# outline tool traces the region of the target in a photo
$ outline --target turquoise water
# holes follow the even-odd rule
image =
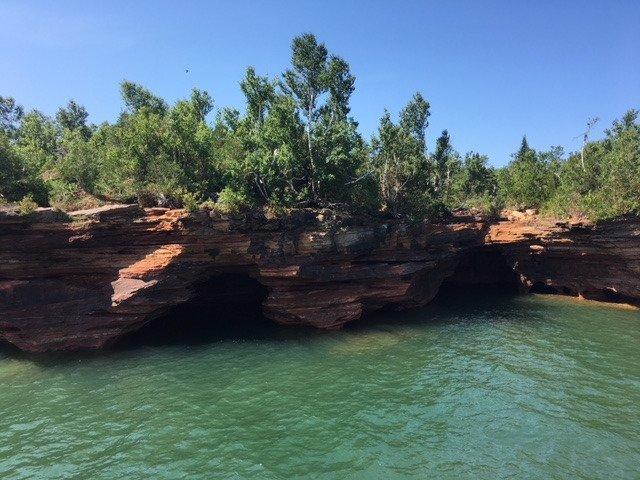
[[[100,355],[56,358],[29,358],[6,351],[0,352],[0,479],[38,478],[123,479],[232,478],[386,479],[401,478],[584,478],[595,479],[640,478],[640,313],[541,296],[448,295],[442,296],[437,304],[413,313],[381,314],[346,331],[329,333],[264,326],[249,334],[210,332],[208,342],[179,339],[170,345],[137,345]]]

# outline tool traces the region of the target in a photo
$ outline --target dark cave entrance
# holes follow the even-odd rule
[[[635,298],[622,294],[611,288],[607,288],[600,290],[590,290],[581,292],[580,294],[584,299],[597,301],[611,303],[623,304],[640,307],[640,302]]]
[[[461,258],[453,274],[444,280],[441,289],[462,289],[471,286],[486,288],[496,292],[502,292],[511,294],[521,291],[522,287],[518,275],[509,264],[501,248],[497,246],[483,246],[470,251]]]
[[[229,274],[225,273],[214,275],[210,278],[195,285],[195,295],[186,302],[176,305],[165,312],[159,317],[149,322],[139,329],[124,336],[115,344],[115,348],[127,348],[139,346],[181,345],[200,345],[226,339],[246,338],[274,324],[264,317],[261,310],[262,304],[267,295],[267,288],[246,274]]]
[[[530,293],[540,294],[555,295],[575,295],[570,289],[566,288],[552,286],[545,283],[541,281],[536,281],[529,290]]]

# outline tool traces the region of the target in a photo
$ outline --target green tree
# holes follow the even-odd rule
[[[212,196],[217,190],[222,188],[221,180],[217,171],[214,155],[214,138],[212,130],[205,121],[205,117],[213,109],[213,101],[207,92],[194,89],[189,100],[181,100],[169,111],[166,121],[166,134],[162,140],[166,157],[163,161],[174,163],[179,172],[179,185],[187,191],[204,196]]]
[[[19,155],[7,133],[0,130],[0,203],[5,201],[12,202],[16,202],[29,195],[41,205],[46,205],[48,200],[48,192],[38,172],[30,171],[20,155]]]
[[[262,125],[267,112],[275,98],[275,90],[273,84],[269,82],[267,78],[257,75],[253,67],[248,67],[244,79],[240,82],[241,89],[246,98],[247,106],[247,113],[250,119],[258,126]]]
[[[0,132],[4,132],[7,136],[11,137],[15,134],[24,115],[24,111],[22,107],[16,103],[15,99],[11,97],[6,97],[0,96]]]
[[[56,168],[63,180],[68,183],[77,185],[83,192],[95,193],[95,184],[97,180],[100,166],[96,160],[96,152],[98,148],[95,143],[90,142],[84,135],[81,128],[74,129],[66,129],[60,142],[60,148],[64,153],[61,155],[56,163]]]
[[[39,202],[75,209],[99,200],[126,202],[137,199],[143,205],[184,206],[193,211],[204,200],[218,210],[233,213],[257,204],[281,207],[317,206],[381,212],[418,218],[448,209],[488,207],[493,211],[504,201],[517,208],[540,207],[556,215],[584,214],[597,219],[640,212],[640,130],[637,111],[631,110],[609,128],[602,140],[590,141],[588,134],[596,120],[589,121],[581,150],[566,157],[560,147],[536,152],[525,137],[507,166],[495,171],[484,156],[471,152],[462,158],[454,149],[447,129],[438,138],[432,156],[427,154],[426,135],[430,114],[430,103],[417,92],[394,121],[386,110],[371,144],[364,141],[351,114],[350,103],[356,80],[347,61],[333,54],[310,33],[293,38],[291,66],[277,82],[258,75],[250,66],[239,85],[246,98],[246,115],[227,107],[212,115],[214,104],[208,92],[194,88],[189,96],[171,105],[142,86],[125,80],[121,85],[124,110],[116,124],[87,125],[88,112],[73,100],[58,110],[55,121],[35,110],[26,114],[12,97],[0,97],[0,200],[15,202],[31,196]]]
[[[425,213],[434,201],[430,185],[430,171],[424,147],[425,143],[423,136],[418,135],[425,130],[415,127],[423,124],[422,119],[426,119],[426,112],[421,116],[417,116],[418,121],[407,122],[402,120],[409,118],[404,112],[412,112],[417,110],[414,106],[416,96],[405,108],[401,116],[401,123],[395,124],[391,119],[390,114],[386,111],[381,120],[377,136],[372,139],[372,165],[379,185],[382,208],[393,215],[400,213]]]
[[[429,102],[425,100],[421,93],[416,92],[412,99],[400,113],[400,125],[402,129],[410,134],[418,143],[422,150],[426,150],[426,129],[428,126],[428,119],[430,115],[430,106]]]
[[[312,34],[304,34],[294,39],[292,47],[292,69],[286,71],[280,84],[284,94],[294,99],[304,121],[304,139],[306,144],[307,172],[303,175],[307,178],[309,199],[315,204],[322,204],[345,201],[348,196],[348,185],[356,176],[364,143],[357,131],[357,124],[348,117],[350,96],[354,90],[355,78],[351,73],[348,63],[338,56],[330,55],[324,44],[318,42]]]
[[[326,68],[325,77],[329,94],[329,101],[324,108],[324,112],[329,114],[329,123],[341,121],[345,121],[350,111],[349,101],[351,96],[355,89],[355,77],[351,74],[349,64],[343,59],[337,56],[332,55],[330,58]]]
[[[78,104],[73,100],[70,99],[66,107],[61,107],[56,114],[56,120],[63,130],[76,131],[86,139],[90,138],[91,130],[87,125],[88,112],[84,107]]]
[[[514,155],[514,159],[517,161],[532,159],[530,158],[535,155],[535,151],[529,146],[529,144],[525,134],[522,139],[520,148]]]
[[[449,134],[447,130],[443,130],[442,134],[438,138],[436,142],[436,148],[432,158],[435,170],[434,187],[436,192],[440,195],[444,195],[451,181],[451,171],[450,167],[454,153]]]
[[[304,126],[300,118],[296,104],[292,98],[283,95],[277,97],[257,135],[253,137],[246,151],[244,176],[245,182],[251,185],[258,193],[260,198],[271,203],[284,206],[300,204],[309,198],[310,192],[310,185],[307,165],[299,160],[305,157],[306,147]]]
[[[450,208],[474,208],[483,210],[487,213],[494,213],[501,208],[500,199],[497,194],[497,180],[494,170],[488,166],[488,157],[475,152],[467,152],[462,162],[456,159],[455,166],[450,166],[451,174],[451,185],[446,194],[446,202]]]
[[[15,195],[18,188],[17,183],[22,175],[21,165],[18,157],[14,151],[7,133],[4,131],[0,133],[0,200],[11,201],[17,200],[25,195]]]
[[[318,43],[314,35],[308,33],[294,38],[292,46],[292,69],[286,71],[283,76],[284,82],[282,86],[285,92],[292,95],[296,100],[306,121],[305,128],[307,143],[309,166],[309,182],[312,199],[315,203],[319,198],[317,192],[317,169],[314,154],[314,126],[319,114],[317,106],[318,99],[327,89],[327,65],[328,51],[324,44]]]
[[[540,207],[552,196],[558,185],[558,180],[554,172],[554,166],[548,155],[541,155],[530,147],[524,136],[520,148],[513,156],[513,159],[508,166],[498,171],[498,181],[501,193],[508,206],[518,208]]]
[[[126,107],[130,113],[136,113],[144,108],[148,109],[151,113],[162,115],[166,112],[168,108],[166,102],[162,99],[156,96],[144,87],[135,83],[124,80],[121,85],[121,89],[122,97]]]
[[[21,157],[26,169],[30,175],[38,175],[55,165],[59,142],[58,128],[52,120],[37,110],[33,110],[25,115],[16,134],[16,151]]]
[[[566,162],[562,162],[558,168],[560,183],[559,188],[545,208],[555,215],[585,214],[593,219],[609,218],[621,215],[640,212],[640,157],[640,128],[637,122],[637,112],[631,109],[619,120],[614,121],[612,127],[606,131],[604,140],[588,142],[580,153],[571,154]]]

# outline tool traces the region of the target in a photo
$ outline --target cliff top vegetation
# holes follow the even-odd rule
[[[239,85],[247,101],[244,113],[232,108],[215,109],[211,94],[194,88],[188,97],[172,105],[142,86],[126,80],[121,83],[123,111],[115,123],[88,124],[88,111],[73,99],[51,118],[36,110],[26,112],[13,97],[0,97],[0,203],[19,203],[26,214],[38,205],[73,210],[109,203],[138,202],[143,206],[183,206],[192,210],[208,206],[230,214],[258,206],[268,206],[276,210],[301,207],[328,208],[393,217],[439,217],[459,208],[477,208],[490,213],[503,208],[537,208],[554,216],[584,215],[596,219],[640,213],[640,127],[637,110],[630,110],[597,140],[588,135],[596,120],[588,121],[581,150],[567,155],[560,147],[536,151],[525,138],[506,168],[492,168],[487,157],[477,152],[457,153],[448,130],[440,132],[433,153],[426,149],[431,105],[424,95],[417,91],[400,112],[384,112],[376,134],[369,140],[360,135],[357,122],[351,115],[349,102],[357,81],[346,60],[334,54],[311,33],[293,38],[290,68],[275,78],[262,77],[250,66]]]

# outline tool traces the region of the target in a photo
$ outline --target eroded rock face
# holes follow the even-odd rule
[[[26,351],[35,352],[102,348],[184,302],[206,299],[216,302],[243,302],[251,290],[211,279],[242,275],[253,278],[267,290],[261,311],[270,319],[286,325],[307,325],[326,329],[337,328],[381,307],[406,308],[424,305],[434,297],[445,278],[464,283],[517,283],[527,291],[544,291],[640,305],[640,220],[629,218],[600,224],[562,223],[539,219],[535,213],[505,216],[501,221],[488,222],[473,216],[457,216],[448,222],[411,228],[399,222],[340,220],[325,225],[331,213],[299,212],[287,220],[269,219],[260,214],[246,219],[225,218],[204,212],[188,214],[181,210],[143,209],[125,204],[64,215],[45,209],[27,218],[0,211],[0,339]]]
[[[594,224],[582,221],[559,222],[526,215],[520,218],[502,220],[491,225],[486,241],[487,245],[500,249],[507,263],[518,275],[524,290],[580,296],[589,299],[626,303],[640,307],[640,219],[632,217],[618,219]]]
[[[136,206],[109,206],[62,216],[50,211],[41,211],[28,218],[0,213],[0,338],[26,351],[35,352],[101,348],[159,316],[170,308],[193,298],[198,286],[212,277],[228,273],[245,274],[255,279],[268,289],[262,310],[267,317],[284,324],[336,328],[361,317],[364,313],[386,306],[405,308],[427,304],[435,295],[443,279],[452,274],[461,253],[482,244],[488,225],[477,218],[459,217],[451,222],[412,229],[400,223],[351,223],[327,230],[311,211],[286,221],[262,217],[234,220],[204,213],[188,214],[181,210],[153,209],[142,210]],[[211,293],[215,295],[243,295],[229,287],[229,291]]]

